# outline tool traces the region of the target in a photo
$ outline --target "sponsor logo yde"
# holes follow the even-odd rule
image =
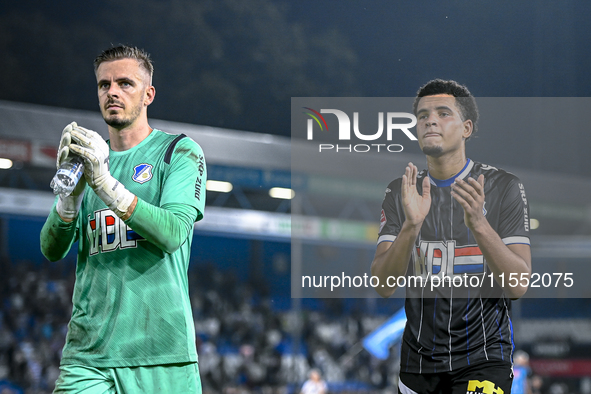
[[[425,241],[421,240],[415,251],[415,273],[421,276],[426,280],[437,276],[441,279],[458,277],[462,278],[465,275],[473,275],[482,274],[486,273],[484,256],[477,244],[472,245],[458,246],[455,240],[441,241]]]
[[[89,255],[94,255],[100,252],[111,252],[119,249],[136,248],[138,240],[144,239],[134,231],[110,209],[100,209],[88,215],[87,230],[86,232],[89,243]]]
[[[338,109],[330,108],[325,108],[317,110],[309,107],[303,107],[303,114],[308,117],[306,125],[306,139],[311,141],[315,139],[316,133],[329,133],[330,137],[334,139],[335,143],[319,143],[319,152],[329,151],[354,153],[383,152],[396,153],[404,151],[403,145],[393,141],[418,141],[409,129],[416,125],[417,119],[413,114],[402,112],[386,112],[364,113],[354,112],[350,114]],[[378,123],[377,130],[360,130],[359,122],[360,116],[377,117]],[[388,143],[377,143],[385,137]],[[339,124],[335,131],[334,119]],[[327,117],[331,125],[330,131],[328,126]]]

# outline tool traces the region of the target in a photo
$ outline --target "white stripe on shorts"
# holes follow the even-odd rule
[[[398,388],[400,392],[400,393],[405,394],[418,394],[418,393],[409,388],[400,380],[399,380],[398,384]]]

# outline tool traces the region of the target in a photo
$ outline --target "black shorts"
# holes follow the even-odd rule
[[[472,365],[449,372],[441,373],[436,373],[418,374],[401,372],[399,381],[398,394],[433,394],[437,393],[448,394],[471,394],[475,393],[490,394],[510,394],[513,377],[511,364],[503,361],[491,361]]]

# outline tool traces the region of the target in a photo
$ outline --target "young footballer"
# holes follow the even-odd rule
[[[413,276],[415,285],[407,286],[405,307],[407,322],[402,341],[399,392],[404,394],[419,393],[483,393],[492,394],[511,393],[513,336],[510,314],[511,299],[519,298],[526,292],[531,271],[528,207],[523,185],[516,176],[491,166],[473,161],[466,156],[465,142],[476,132],[478,117],[477,103],[466,87],[452,81],[432,80],[419,90],[413,107],[417,120],[417,139],[427,161],[427,169],[420,172],[414,164],[409,163],[402,177],[391,182],[386,190],[377,249],[371,268],[372,274],[380,278],[380,283],[387,283],[388,277]],[[384,298],[392,295],[397,288],[385,286],[375,288]]]

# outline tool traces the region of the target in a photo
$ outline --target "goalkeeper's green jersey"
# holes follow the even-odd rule
[[[128,224],[133,223],[133,216],[125,222],[118,218],[91,189],[87,186],[77,221],[78,256],[72,315],[63,352],[62,364],[80,364],[99,367],[142,366],[197,361],[194,324],[190,302],[187,275],[193,231],[193,221],[186,239],[176,251],[167,253],[135,232]],[[144,203],[163,208],[184,204],[194,215],[195,222],[204,216],[206,169],[203,153],[199,145],[190,139],[153,130],[149,136],[134,148],[121,152],[110,151],[110,174],[139,198],[137,209]]]

